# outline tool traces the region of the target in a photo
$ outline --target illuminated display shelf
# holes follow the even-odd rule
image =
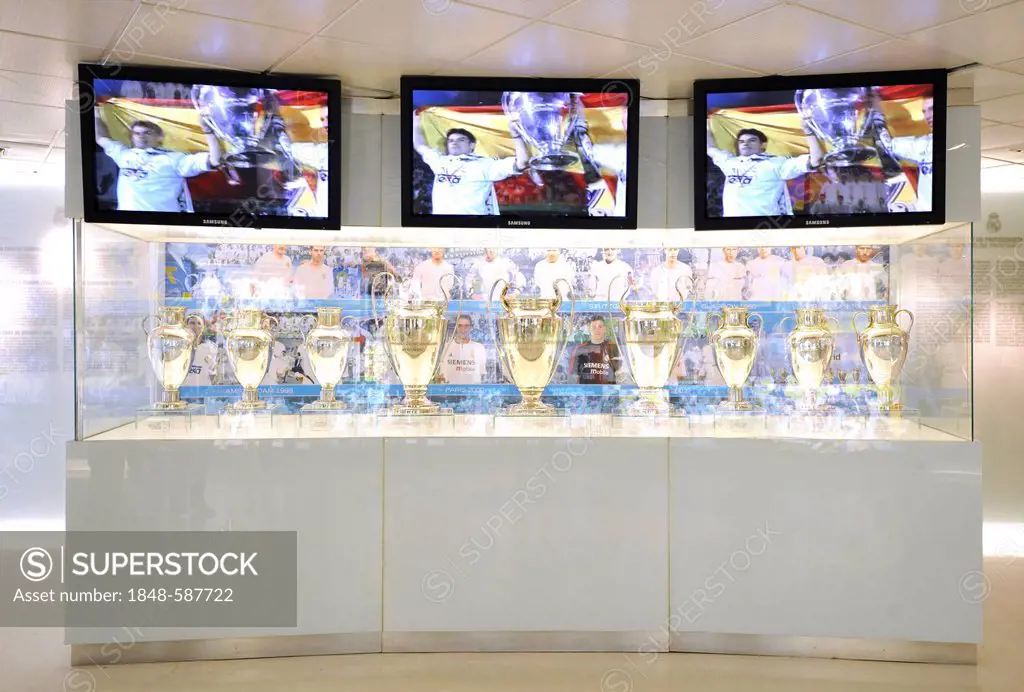
[[[733,246],[742,247],[808,245],[898,245],[963,225],[951,223],[942,225],[889,227],[791,229],[783,227],[747,230],[698,232],[691,228],[641,228],[633,230],[507,229],[465,228],[421,228],[346,226],[336,231],[310,231],[259,229],[240,227],[206,227],[100,224],[103,228],[147,242],[188,243],[227,243],[270,244],[284,242],[294,245],[405,247],[468,247],[527,248],[556,246],[564,248],[614,247],[623,248],[676,247],[699,248]]]

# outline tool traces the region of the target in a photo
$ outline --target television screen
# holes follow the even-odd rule
[[[511,226],[599,228],[636,228],[636,195],[637,125],[639,118],[639,84],[634,80],[499,79],[408,77],[402,79],[403,157],[403,225],[411,226]]]
[[[198,70],[79,65],[83,108],[82,134],[85,177],[86,220],[122,223],[149,223],[297,228],[340,228],[340,161],[338,115],[340,108],[340,82],[330,80]]]
[[[762,227],[851,226],[944,223],[944,179],[946,78],[943,71],[916,72],[781,78],[698,81],[695,86],[695,142],[706,142],[706,146],[695,146],[696,229],[700,230]]]

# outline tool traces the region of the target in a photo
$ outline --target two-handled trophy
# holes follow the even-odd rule
[[[180,400],[179,390],[189,374],[195,351],[206,329],[205,320],[197,314],[186,315],[186,308],[181,306],[166,306],[158,309],[157,314],[148,316],[142,320],[142,327],[147,339],[147,351],[151,366],[162,388],[161,400],[151,407],[155,410],[178,411],[188,410],[189,405]],[[148,327],[150,320],[155,320],[156,326]]]
[[[553,284],[553,297],[509,297],[509,283],[501,279],[493,285],[488,302],[488,324],[497,325],[496,348],[505,374],[520,391],[523,400],[506,408],[499,414],[506,416],[556,416],[560,413],[554,406],[541,401],[542,394],[555,372],[568,344],[568,337],[575,313],[575,298],[571,297],[570,321],[565,325],[558,312],[563,300],[557,284],[562,283],[569,285],[564,279],[557,279]],[[499,284],[503,284],[499,296],[505,314],[492,320],[490,313],[495,291]]]
[[[565,149],[572,133],[572,127],[575,117],[575,101],[572,94],[567,92],[504,92],[502,96],[502,108],[510,120],[519,120],[522,135],[531,152],[530,167],[540,171],[565,170],[579,161],[578,155]]]
[[[822,165],[828,167],[844,167],[862,164],[878,155],[877,150],[866,142],[867,131],[873,120],[874,107],[869,88],[860,87],[824,89],[804,89],[795,91],[795,103],[797,110],[816,137],[827,145],[828,150],[823,156]]]
[[[666,416],[672,413],[666,386],[683,347],[681,338],[687,326],[678,317],[685,303],[685,295],[678,283],[685,278],[680,276],[674,287],[680,301],[642,300],[625,300],[634,287],[628,284],[619,299],[619,306],[624,316],[623,325],[625,348],[623,352],[632,377],[638,388],[638,397],[626,408],[628,416]],[[688,321],[692,326],[695,316],[692,312]],[[609,286],[609,304],[611,304],[611,286]],[[687,291],[692,292],[691,279]],[[609,311],[609,324],[613,323]]]
[[[375,324],[382,324],[378,316],[376,287],[380,278],[385,277],[385,291],[382,296],[384,314],[382,326],[385,335],[381,341],[392,368],[403,386],[405,395],[403,401],[388,408],[388,414],[392,416],[414,416],[452,413],[449,409],[444,409],[426,397],[427,387],[436,376],[449,343],[448,333],[449,321],[445,316],[450,300],[450,295],[444,284],[446,280],[454,281],[454,275],[447,274],[438,279],[444,300],[427,300],[412,296],[405,298],[394,287],[399,283],[393,275],[383,272],[374,277],[371,294]]]
[[[270,407],[267,402],[259,399],[258,389],[269,368],[271,351],[274,341],[274,332],[279,328],[279,319],[267,315],[259,308],[242,308],[227,318],[225,326],[225,346],[229,361],[234,371],[236,378],[243,388],[242,399],[227,406],[226,410],[230,412],[249,412],[266,410]]]
[[[878,411],[889,413],[899,413],[902,409],[902,404],[897,401],[894,386],[901,373],[909,351],[909,338],[914,322],[914,316],[912,312],[894,305],[870,306],[866,315],[868,322],[862,330],[858,328],[857,317],[866,313],[855,313],[852,318],[852,323],[857,339],[862,359],[869,376],[878,389],[879,398]],[[910,319],[910,323],[905,330],[897,322],[897,317],[904,312]]]
[[[343,327],[342,322],[341,307],[318,307],[315,325],[306,333],[305,340],[306,353],[313,375],[321,387],[320,399],[302,407],[302,411],[334,411],[346,409],[345,404],[336,399],[336,387],[341,380],[348,361],[349,348],[353,341],[352,333]]]
[[[826,316],[824,308],[815,307],[795,308],[796,317],[788,316],[782,321],[793,319],[796,327],[786,336],[793,374],[804,393],[805,399],[802,408],[806,410],[831,411],[832,407],[816,404],[817,393],[831,366],[836,340],[833,332],[829,325],[829,319],[838,322],[835,318]]]
[[[724,412],[746,412],[759,410],[758,406],[744,399],[743,388],[753,368],[764,323],[763,317],[756,313],[750,313],[746,307],[738,306],[723,306],[720,313],[709,313],[706,319],[706,327],[710,330],[711,318],[718,317],[718,327],[710,333],[710,340],[718,368],[729,390],[729,398],[720,404],[719,409]],[[750,317],[758,317],[761,326],[756,332],[749,326]]]

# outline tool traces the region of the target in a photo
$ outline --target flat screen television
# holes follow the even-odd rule
[[[903,225],[945,222],[946,74],[944,70],[916,71],[696,81],[694,89],[694,115],[695,229],[704,230]]]
[[[308,229],[340,229],[340,81],[307,77],[154,67],[79,64],[85,219],[98,222]]]
[[[635,229],[637,222],[637,187],[639,83],[634,80],[433,77],[402,77],[402,217],[404,226],[438,226]]]

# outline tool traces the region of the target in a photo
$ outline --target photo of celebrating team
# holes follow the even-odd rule
[[[628,94],[553,92],[453,91],[414,90],[413,94],[412,129],[412,206],[414,215],[491,216],[525,213],[558,216],[626,216]]]
[[[707,217],[758,217],[887,214],[931,211],[933,202],[933,97],[931,85],[899,85],[876,87],[832,88],[707,94]]]
[[[329,217],[330,192],[327,93],[108,79],[94,81],[97,106],[93,109],[96,145],[95,170],[97,209],[109,211],[231,214],[239,209],[252,217],[277,216]]]

